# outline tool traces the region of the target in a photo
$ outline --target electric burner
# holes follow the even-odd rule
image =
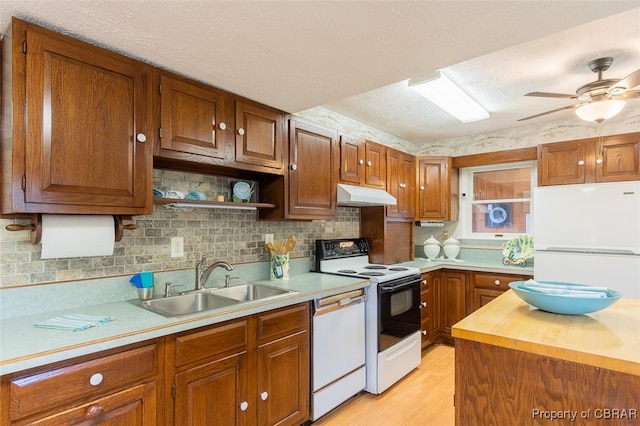
[[[363,267],[365,268],[363,269],[378,269],[380,270],[385,269],[389,269],[385,266],[381,265],[368,265]]]
[[[393,267],[388,269],[391,271],[405,271],[409,268],[401,267]]]
[[[354,270],[339,270],[335,272],[338,272],[336,273],[347,274],[354,274],[358,273]]]
[[[372,277],[384,276],[385,274],[381,272],[365,272],[367,271],[358,273],[358,275]]]

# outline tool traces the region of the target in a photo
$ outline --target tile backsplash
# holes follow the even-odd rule
[[[206,209],[171,209],[161,205],[154,205],[153,215],[133,217],[138,229],[125,232],[121,242],[116,242],[113,256],[44,260],[40,258],[41,246],[31,244],[28,231],[6,231],[5,226],[15,220],[0,219],[0,286],[10,286],[134,274],[143,271],[161,271],[193,268],[204,253],[211,261],[223,260],[233,263],[248,263],[268,260],[268,255],[264,248],[264,234],[274,234],[274,239],[285,239],[291,234],[295,234],[298,241],[291,257],[313,259],[315,238],[357,237],[359,233],[359,208],[339,207],[337,220],[327,221],[256,221],[256,212],[248,210]],[[186,193],[192,190],[203,192],[210,199],[215,199],[217,195],[224,195],[227,201],[231,197],[231,182],[239,180],[230,178],[160,170],[154,170],[154,188],[180,191]],[[170,258],[170,237],[184,237],[184,257]],[[17,219],[18,224],[27,222]]]

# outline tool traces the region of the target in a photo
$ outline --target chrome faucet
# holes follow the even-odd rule
[[[234,270],[233,266],[226,262],[220,261],[214,263],[205,269],[204,270],[204,266],[206,261],[206,255],[203,255],[200,261],[196,267],[196,290],[200,290],[204,289],[207,281],[214,269],[221,267],[228,271]]]

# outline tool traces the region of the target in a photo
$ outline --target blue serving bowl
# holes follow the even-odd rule
[[[509,283],[509,287],[523,300],[536,308],[553,313],[571,315],[578,315],[596,312],[610,306],[618,300],[622,296],[619,292],[614,290],[608,289],[606,298],[590,298],[572,297],[557,295],[545,294],[529,291],[522,287],[525,281],[515,281]],[[543,281],[536,281],[540,283],[557,284],[574,287],[589,287],[583,284]]]

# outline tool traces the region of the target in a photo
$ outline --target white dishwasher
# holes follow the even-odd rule
[[[312,382],[311,421],[316,420],[365,388],[366,384],[365,351],[365,296],[364,288],[336,295],[321,299],[315,300],[312,327],[313,336],[312,341]]]

